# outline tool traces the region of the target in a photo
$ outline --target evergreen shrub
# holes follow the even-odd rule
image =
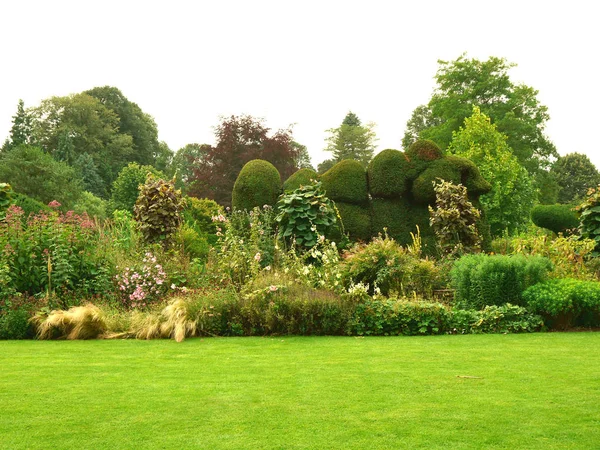
[[[281,178],[279,172],[270,162],[258,159],[247,162],[240,172],[235,182],[232,194],[232,205],[233,209],[246,210],[251,210],[255,207],[262,207],[265,205],[274,206],[282,189]]]
[[[302,168],[297,171],[293,174],[284,182],[283,187],[283,191],[287,193],[295,190],[304,185],[310,184],[312,180],[317,180],[319,175],[313,169],[307,168]]]
[[[538,205],[532,209],[531,216],[533,223],[538,226],[552,231],[555,233],[564,233],[569,230],[576,229],[579,225],[579,219],[577,214],[570,205],[565,205],[558,204],[554,205]]]
[[[326,195],[330,199],[336,201],[359,205],[368,203],[367,175],[363,166],[359,161],[347,159],[339,162],[326,172],[320,176],[320,180]]]
[[[415,166],[402,151],[391,149],[386,149],[376,155],[369,164],[368,169],[368,182],[370,193],[373,198],[398,198],[405,195],[409,188],[411,182],[417,175]]]

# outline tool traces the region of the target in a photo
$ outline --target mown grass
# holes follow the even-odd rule
[[[141,341],[22,341],[0,342],[0,448],[91,448],[96,449],[139,448],[276,449],[502,448],[507,449],[600,448],[600,333],[552,333],[525,335],[486,335],[373,338],[328,337],[236,338],[191,339],[179,344],[169,340]]]

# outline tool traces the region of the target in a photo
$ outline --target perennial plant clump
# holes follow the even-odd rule
[[[151,252],[147,252],[142,260],[143,264],[140,268],[125,267],[121,273],[115,276],[115,280],[120,294],[122,303],[125,308],[146,308],[159,299],[169,288],[166,284],[167,278],[162,266]]]

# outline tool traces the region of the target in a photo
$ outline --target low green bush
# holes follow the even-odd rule
[[[454,309],[452,312],[452,318],[449,327],[451,333],[461,334],[504,333],[534,332],[541,330],[544,325],[543,319],[538,315],[530,313],[526,308],[508,304],[501,306],[492,305],[486,307],[482,310],[468,310]]]
[[[463,256],[455,262],[451,272],[452,283],[455,290],[455,296],[456,304],[462,308],[469,309],[473,308],[480,309],[490,305],[500,306],[508,303],[520,306],[525,305],[522,295],[527,288],[547,279],[549,273],[552,269],[552,263],[546,257],[516,255],[512,256],[479,254]]]
[[[571,206],[558,204],[556,205],[538,205],[531,210],[531,218],[534,224],[538,226],[552,231],[556,233],[564,233],[570,230],[576,229],[579,225],[579,220],[578,215]]]
[[[33,337],[32,327],[29,322],[30,317],[28,312],[24,309],[12,309],[7,311],[2,315],[0,315],[0,340],[24,339]]]
[[[585,281],[566,278],[549,280],[530,287],[523,293],[523,297],[528,307],[531,311],[541,315],[547,320],[547,324],[551,328],[565,329],[575,326],[600,327],[600,283],[592,281]]]
[[[217,241],[218,228],[222,228],[220,219],[224,219],[223,212],[223,208],[213,200],[204,198],[200,199],[193,197],[183,197],[184,207],[182,213],[183,222],[189,227],[194,229],[199,236],[206,236],[206,239],[210,245],[215,245]]]

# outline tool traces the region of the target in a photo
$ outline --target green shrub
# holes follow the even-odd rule
[[[312,180],[317,180],[318,176],[317,172],[312,169],[308,168],[301,168],[293,174],[284,182],[283,187],[283,191],[287,193],[295,190],[304,185],[310,184]]]
[[[447,331],[451,313],[446,306],[439,303],[434,303],[419,301],[408,301],[404,299],[383,298],[381,299],[368,299],[357,304],[353,315],[348,326],[348,333],[352,335],[423,335],[442,334]]]
[[[456,304],[463,308],[470,308],[481,309],[486,306],[493,305],[501,306],[508,303],[519,306],[524,306],[523,293],[527,288],[535,284],[546,280],[553,267],[549,259],[539,256],[529,256],[517,255],[511,256],[478,254],[480,255],[466,255],[456,261],[451,272],[452,283],[456,291],[455,296]]]
[[[186,224],[183,224],[178,231],[176,238],[186,254],[192,259],[197,258],[203,261],[207,259],[210,250],[210,246],[205,235],[199,235],[195,229]]]
[[[253,160],[246,163],[240,172],[235,182],[232,194],[232,205],[233,209],[250,210],[255,207],[262,207],[265,205],[274,206],[282,189],[280,175],[277,169],[272,164],[267,161],[261,160]]]
[[[381,234],[368,244],[356,245],[345,255],[343,267],[343,279],[346,286],[361,283],[369,286],[369,292],[373,293],[378,289],[384,296],[392,293],[407,295],[417,294],[423,296],[431,296],[433,290],[439,287],[440,274],[433,261],[420,258],[401,246],[394,240],[386,236],[382,238]]]
[[[124,210],[133,213],[134,207],[139,195],[141,186],[145,184],[149,174],[157,178],[165,178],[164,174],[153,167],[148,165],[140,165],[136,163],[130,163],[122,169],[113,183],[112,188],[109,208],[111,215],[114,210]]]
[[[406,151],[406,155],[410,160],[417,159],[424,161],[431,161],[443,158],[443,153],[436,143],[430,140],[418,140],[411,144]]]
[[[181,212],[183,208],[183,203],[180,191],[174,189],[174,180],[169,182],[161,179],[157,179],[149,175],[145,184],[141,187],[139,196],[134,207],[134,217],[142,234],[144,240],[148,243],[160,243],[166,248],[170,246],[174,238],[175,234],[181,223]]]
[[[566,278],[568,279],[555,279],[537,284],[529,288],[522,294],[528,308],[533,312],[542,315],[547,321],[547,325],[551,328],[565,329],[575,326],[600,327],[600,283],[592,281],[585,281]]]
[[[0,183],[0,220],[4,219],[6,211],[12,203],[12,199],[14,194],[11,187],[8,183]]]
[[[29,313],[23,309],[18,309],[14,310],[8,310],[4,315],[0,315],[0,340],[13,340],[29,338],[33,336],[32,329],[29,322]]]
[[[298,246],[311,248],[316,244],[319,236],[329,236],[334,230],[337,225],[337,218],[333,203],[326,197],[319,181],[313,184],[307,185],[281,197],[277,205],[278,214],[276,220],[279,224],[279,233],[280,237],[289,241],[293,239]]]
[[[582,204],[576,208],[580,215],[581,224],[579,228],[582,236],[594,240],[596,243],[596,247],[593,256],[600,256],[600,187],[589,189],[587,197]]]
[[[409,189],[411,181],[418,175],[415,166],[402,151],[387,149],[379,153],[373,158],[368,167],[368,179],[369,191],[373,198],[398,198],[404,196]]]
[[[320,180],[326,195],[331,200],[360,205],[368,202],[367,176],[363,165],[358,161],[347,159],[339,162],[326,172],[320,176]]]
[[[184,208],[182,214],[182,218],[185,224],[194,229],[199,236],[205,236],[210,245],[215,245],[217,241],[217,232],[220,227],[219,216],[223,217],[223,208],[213,200],[209,199],[200,199],[193,197],[184,197]]]
[[[394,239],[400,244],[406,246],[412,243],[411,233],[416,234],[418,225],[420,231],[423,244],[423,251],[425,254],[432,255],[436,253],[436,244],[434,234],[429,224],[430,216],[427,206],[413,205],[406,199],[382,199],[374,198],[371,204],[371,217],[372,231],[373,235],[384,232],[387,228],[387,234]]]
[[[477,223],[480,218],[480,212],[468,201],[466,188],[461,185],[456,185],[446,181],[438,180],[434,187],[436,194],[436,206],[435,211],[430,205],[429,209],[431,216],[430,223],[443,254],[452,255],[458,255],[480,251],[482,241],[477,228]]]
[[[16,193],[13,197],[13,204],[21,208],[24,211],[23,218],[26,219],[32,214],[36,214],[42,211],[47,212],[51,211],[51,208],[35,199],[26,195]]]
[[[544,325],[542,318],[538,315],[531,313],[525,308],[509,304],[499,306],[487,306],[482,310],[464,310],[456,309],[452,311],[451,322],[449,326],[451,333],[462,334],[497,333],[504,333],[534,332],[541,330]]]
[[[89,192],[84,191],[73,207],[74,213],[80,214],[87,213],[91,217],[95,217],[102,220],[107,217],[107,202],[104,200]]]
[[[533,208],[531,212],[531,217],[534,224],[538,226],[552,231],[555,233],[563,233],[576,228],[579,226],[579,219],[577,214],[570,205],[538,205]]]
[[[342,202],[336,202],[335,205],[338,211],[342,221],[344,230],[348,235],[351,240],[369,241],[371,238],[371,216],[369,211],[370,210],[362,206],[350,204]]]

